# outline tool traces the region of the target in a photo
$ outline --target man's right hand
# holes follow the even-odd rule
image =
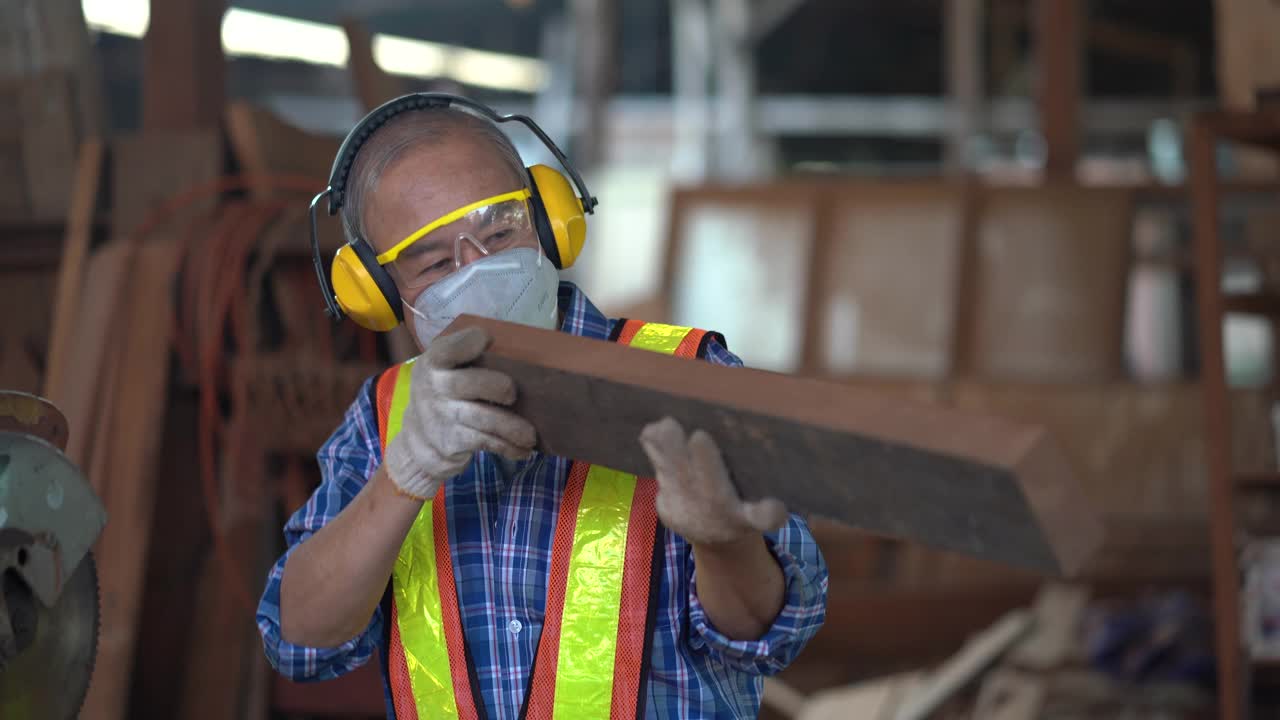
[[[407,367],[411,374],[410,398],[399,432],[388,446],[385,455],[385,468],[389,477],[402,493],[423,501],[433,497],[444,480],[463,471],[476,451],[485,450],[516,460],[529,457],[536,440],[536,431],[527,420],[500,406],[509,406],[516,400],[515,382],[507,375],[487,369],[459,367],[477,359],[493,340],[487,331],[474,327],[436,338],[424,353]]]

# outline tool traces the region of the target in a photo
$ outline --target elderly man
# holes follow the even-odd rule
[[[359,261],[335,259],[334,288],[354,308],[369,300],[352,288],[386,272],[374,311],[408,321],[423,355],[367,382],[333,435],[318,452],[323,484],[285,526],[288,549],[271,570],[257,619],[272,666],[295,681],[332,679],[379,655],[390,717],[584,718],[605,717],[701,718],[757,717],[764,675],[778,672],[795,657],[824,621],[827,569],[806,524],[773,499],[747,503],[738,498],[715,443],[708,435],[656,417],[639,438],[657,478],[644,479],[536,452],[534,427],[509,409],[517,392],[509,376],[467,366],[490,342],[479,329],[441,336],[451,317],[467,312],[739,367],[741,362],[715,333],[606,318],[574,284],[559,281],[556,266],[567,266],[583,241],[565,241],[574,222],[560,222],[544,168],[527,169],[498,125],[447,100],[405,104],[370,123],[343,180],[342,221]]]

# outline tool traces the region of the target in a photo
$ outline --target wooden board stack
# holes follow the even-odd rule
[[[106,719],[126,717],[135,649],[139,631],[157,477],[157,466],[168,398],[175,271],[181,248],[174,230],[160,231],[143,242],[132,234],[163,196],[217,176],[221,169],[221,146],[215,132],[124,137],[111,143],[113,187],[130,189],[116,199],[113,209],[114,239],[94,250],[82,230],[91,216],[100,176],[104,169],[102,148],[90,143],[83,151],[68,226],[70,230],[59,277],[50,367],[45,393],[67,415],[70,437],[67,455],[83,469],[107,508],[109,521],[95,549],[99,570],[102,620],[95,671],[83,716]]]

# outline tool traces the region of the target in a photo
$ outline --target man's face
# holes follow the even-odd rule
[[[516,190],[521,187],[521,180],[490,143],[456,132],[437,144],[409,148],[384,171],[365,205],[363,218],[368,240],[379,254],[387,251],[426,225],[458,209],[480,200]],[[404,282],[393,270],[392,275],[405,302],[411,305],[428,286]],[[458,243],[458,259],[463,265],[484,256],[479,247],[469,242]],[[446,254],[452,260],[455,248],[450,244]],[[426,242],[420,241],[410,247],[425,249]]]

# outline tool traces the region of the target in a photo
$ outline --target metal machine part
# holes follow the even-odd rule
[[[10,572],[3,575],[3,598],[0,602],[0,626],[8,624],[12,632],[14,654],[6,659],[0,658],[0,716],[6,720],[67,720],[77,717],[87,693],[96,653],[99,628],[99,609],[97,577],[92,555],[88,554],[68,579],[56,604],[51,607],[42,606],[27,587]]]
[[[0,430],[36,436],[50,443],[65,453],[68,437],[68,423],[61,411],[49,401],[37,396],[21,392],[0,390]]]
[[[85,478],[62,452],[67,438],[67,423],[58,409],[42,399],[21,393],[0,392],[0,716],[8,720],[59,720],[76,717],[87,692],[97,645],[99,610],[96,568],[90,550],[106,523],[105,509]]]

